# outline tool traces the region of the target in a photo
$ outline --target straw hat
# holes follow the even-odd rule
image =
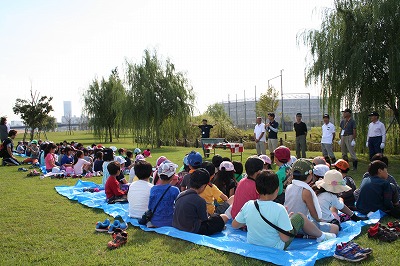
[[[331,170],[327,171],[322,180],[316,181],[315,185],[319,188],[323,188],[327,191],[333,193],[338,193],[345,192],[351,190],[351,187],[347,186],[345,179],[344,181],[342,175],[339,171],[335,170]]]

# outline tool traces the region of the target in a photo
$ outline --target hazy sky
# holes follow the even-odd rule
[[[82,94],[94,77],[108,76],[116,66],[123,72],[125,59],[140,63],[145,49],[156,50],[164,59],[170,58],[177,70],[185,72],[196,93],[198,111],[203,112],[211,104],[235,97],[243,98],[244,89],[248,98],[254,98],[254,87],[257,86],[257,97],[267,89],[267,80],[280,74],[283,68],[283,93],[308,92],[318,96],[319,88],[304,86],[304,70],[306,63],[307,48],[297,43],[296,35],[306,29],[319,28],[323,8],[333,6],[333,0],[319,0],[205,1],[173,0],[147,1],[51,0],[0,1],[0,90],[3,98],[0,108],[0,115],[7,115],[10,120],[20,120],[11,110],[16,98],[28,98],[30,86],[44,95],[53,96],[54,115],[59,121],[63,113],[63,100],[72,100],[73,115],[80,115],[82,107]],[[280,78],[271,81],[272,85],[280,90]]]

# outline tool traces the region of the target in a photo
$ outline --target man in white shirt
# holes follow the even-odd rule
[[[322,153],[326,161],[330,164],[331,164],[335,163],[336,159],[333,150],[333,142],[335,138],[335,126],[330,122],[330,118],[328,114],[324,114],[323,117],[324,124],[322,126],[322,132],[321,145]]]
[[[374,111],[368,115],[370,118],[371,123],[369,124],[368,128],[368,132],[366,145],[369,149],[370,160],[375,154],[379,153],[383,153],[383,150],[385,146],[386,136],[386,131],[385,127],[383,123],[379,121],[379,115],[378,113]]]
[[[262,119],[261,117],[257,117],[256,119],[256,123],[254,131],[254,136],[256,145],[257,155],[265,154],[266,152],[265,142],[266,144],[266,137],[265,132],[266,132],[264,123],[262,123]]]

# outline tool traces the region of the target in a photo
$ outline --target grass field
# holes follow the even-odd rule
[[[133,227],[128,228],[128,243],[122,248],[111,251],[107,250],[106,244],[112,238],[108,235],[95,233],[94,228],[96,221],[102,221],[109,216],[99,210],[88,208],[76,202],[61,196],[54,190],[54,186],[65,185],[75,185],[76,179],[51,179],[27,178],[25,173],[16,171],[18,167],[0,167],[0,199],[2,203],[0,209],[2,225],[0,232],[0,265],[109,265],[113,264],[124,265],[236,265],[265,265],[264,262],[201,246],[154,233],[148,233]],[[400,240],[390,244],[382,243],[368,239],[364,228],[361,235],[355,239],[361,246],[370,246],[374,251],[373,255],[362,265],[400,265],[400,257],[396,254],[400,247]],[[189,152],[191,148],[166,147],[152,150],[153,157],[148,160],[153,164],[158,156],[164,155],[180,165],[185,153]],[[97,141],[89,134],[82,132],[71,136],[61,133],[50,133],[48,138],[58,142],[65,139],[79,141],[87,145]],[[388,171],[396,177],[400,175],[400,157],[391,157],[391,164]],[[360,156],[361,160],[358,171],[351,173],[359,186],[361,177],[367,166],[365,157]],[[316,265],[347,265],[344,262],[330,258],[318,261]],[[125,138],[112,144],[118,147],[134,148],[131,138]],[[256,151],[250,150],[245,150],[244,159]],[[95,177],[90,180],[100,184],[102,177]],[[229,155],[228,151],[218,150],[221,155]],[[311,157],[318,153],[310,153]],[[386,218],[382,222],[386,222],[390,219]]]

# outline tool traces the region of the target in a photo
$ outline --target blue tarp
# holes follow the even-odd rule
[[[328,257],[333,256],[335,248],[335,244],[342,242],[348,242],[360,234],[362,225],[377,223],[383,215],[379,210],[370,216],[370,220],[357,222],[349,221],[342,224],[342,229],[337,238],[320,243],[310,239],[294,239],[288,249],[284,251],[266,247],[249,244],[246,240],[246,232],[232,228],[230,223],[227,224],[226,229],[221,233],[210,236],[205,236],[181,231],[172,227],[150,228],[138,224],[137,219],[130,218],[128,215],[128,204],[107,204],[105,201],[104,187],[93,182],[78,180],[75,186],[59,186],[55,187],[56,191],[60,194],[72,200],[76,200],[83,205],[93,208],[103,209],[104,212],[114,217],[119,216],[126,222],[138,227],[145,231],[151,231],[188,241],[200,245],[238,254],[243,256],[265,261],[271,262],[278,265],[314,265],[316,260]],[[99,188],[101,192],[83,192],[84,188]]]

